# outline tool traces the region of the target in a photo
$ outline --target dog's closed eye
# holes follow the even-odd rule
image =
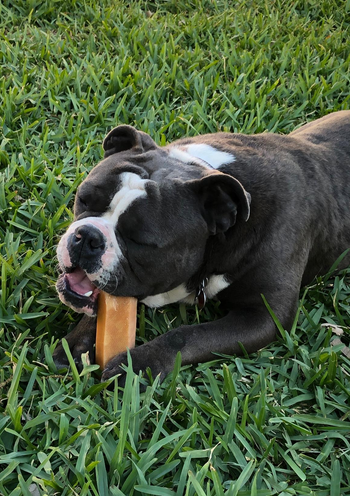
[[[136,245],[146,247],[150,247],[157,248],[158,246],[156,243],[148,241],[145,239],[136,239],[128,237],[127,240],[133,244]]]
[[[89,207],[88,206],[88,203],[87,199],[86,199],[81,196],[79,196],[78,201],[81,206],[85,208]]]

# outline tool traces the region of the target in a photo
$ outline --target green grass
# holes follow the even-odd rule
[[[3,0],[0,6],[0,256],[2,265],[0,307],[0,494],[5,496],[34,495],[175,495],[250,496],[289,495],[339,496],[350,494],[350,357],[333,330],[343,330],[342,342],[349,345],[350,309],[349,272],[318,280],[302,294],[298,319],[290,333],[281,329],[277,341],[251,357],[219,357],[208,364],[185,368],[159,385],[157,378],[145,393],[139,393],[140,378],[128,372],[126,390],[107,391],[107,384],[100,384],[94,366],[87,365],[80,376],[74,366],[64,375],[56,373],[51,354],[59,338],[72,328],[78,316],[59,303],[54,287],[57,271],[55,246],[72,219],[71,209],[76,187],[102,155],[101,139],[115,124],[129,123],[149,133],[160,145],[182,136],[220,130],[252,133],[266,130],[285,133],[306,122],[336,110],[350,108],[350,0],[317,0],[158,1],[142,2]],[[176,305],[156,311],[140,307],[139,344],[183,323],[210,320],[220,315],[220,308],[212,303],[202,312]]]

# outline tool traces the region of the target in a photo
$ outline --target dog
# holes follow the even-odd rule
[[[84,315],[79,324],[66,338],[74,359],[79,362],[81,354],[88,351],[92,361],[94,356],[97,302],[100,289],[117,296],[132,296],[152,308],[176,302],[204,305],[205,300],[216,297],[228,312],[222,319],[197,325],[184,325],[131,350],[133,370],[137,373],[149,367],[154,377],[159,374],[163,378],[172,371],[177,353],[181,352],[183,366],[212,360],[216,354],[241,354],[243,348],[250,354],[274,341],[276,329],[263,296],[285,329],[290,328],[296,315],[300,288],[328,271],[332,265],[350,246],[350,111],[338,111],[307,124],[286,135],[267,133],[253,135],[217,133],[181,139],[161,148],[147,134],[127,125],[119,125],[107,135],[103,143],[104,158],[89,174],[77,190],[74,207],[74,221],[59,242],[57,253],[61,272],[57,284],[58,296],[66,304]],[[102,381],[120,373],[125,381],[125,373],[121,365],[127,363],[127,354],[123,353],[110,360],[102,374]],[[59,369],[69,364],[60,343],[53,355]],[[350,257],[345,255],[338,269],[349,266]]]

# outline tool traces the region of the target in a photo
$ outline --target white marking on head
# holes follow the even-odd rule
[[[145,189],[146,184],[149,182],[148,179],[142,179],[139,175],[132,172],[124,172],[120,174],[121,180],[121,186],[112,199],[109,209],[102,217],[110,222],[115,226],[118,224],[118,220],[122,213],[124,213],[137,198],[148,196]]]
[[[231,163],[235,161],[235,157],[230,153],[224,152],[218,150],[212,146],[207,144],[198,144],[194,143],[194,144],[187,145],[185,149],[190,156],[198,158],[204,161],[209,164],[212,168],[216,169],[220,168],[220,166]]]
[[[126,172],[121,174],[121,186],[111,201],[109,210],[100,217],[89,217],[73,222],[60,241],[57,249],[58,259],[62,268],[68,268],[72,265],[70,259],[67,246],[69,236],[74,233],[79,226],[91,225],[97,228],[102,232],[106,239],[107,248],[101,258],[102,266],[100,270],[93,274],[87,274],[90,280],[104,284],[108,282],[109,274],[112,273],[122,257],[122,253],[115,234],[115,229],[118,223],[120,215],[125,212],[136,199],[147,195],[145,187],[148,180],[142,179],[138,174]]]

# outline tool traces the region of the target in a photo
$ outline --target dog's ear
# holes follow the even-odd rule
[[[248,220],[250,215],[250,207],[251,197],[238,180],[227,174],[216,172],[210,174],[199,180],[191,181],[197,195],[201,204],[202,214],[207,223],[211,235],[225,232],[236,223],[236,217],[241,216],[245,222]]]
[[[149,135],[141,131],[136,130],[134,127],[127,125],[120,125],[109,132],[103,142],[103,148],[105,152],[104,157],[105,158],[113,154],[132,149],[135,153],[141,153],[158,147]]]

